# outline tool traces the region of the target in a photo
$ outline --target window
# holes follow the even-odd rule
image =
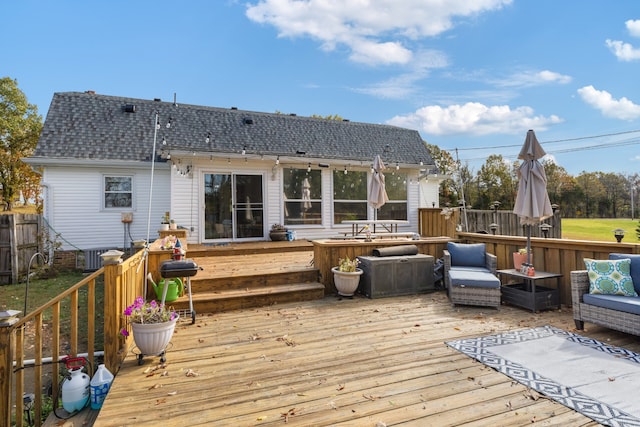
[[[340,224],[345,220],[354,220],[367,219],[367,173],[363,172],[351,171],[345,174],[343,170],[334,170],[333,175],[334,209],[334,224]]]
[[[389,199],[390,200],[377,211],[377,219],[382,220],[407,220],[407,174],[395,172],[390,173],[386,171],[385,176],[385,188]]]
[[[283,173],[284,215],[284,225],[310,225],[322,223],[322,183],[320,170],[310,170],[304,169],[284,168]]]
[[[125,208],[132,208],[133,206],[132,199],[133,201],[132,184],[133,177],[129,176],[104,176],[104,209],[116,208],[120,209]]]

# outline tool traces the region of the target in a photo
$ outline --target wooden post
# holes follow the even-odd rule
[[[120,349],[120,318],[122,313],[120,312],[122,287],[122,264],[109,264],[104,266],[104,361],[105,365],[109,371],[115,374],[118,370],[120,363],[119,355]]]
[[[14,330],[11,326],[19,320],[17,318],[11,320],[0,326],[0,418],[0,426],[11,426],[11,411],[13,367],[13,356],[15,352],[15,347]]]

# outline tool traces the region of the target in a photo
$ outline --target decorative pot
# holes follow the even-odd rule
[[[170,321],[159,323],[131,323],[134,341],[141,354],[148,355],[159,355],[164,351],[172,337],[178,317]]]
[[[518,252],[514,252],[513,255],[514,270],[519,271],[521,270],[521,265],[522,263],[526,263],[527,259],[527,254],[522,254]]]
[[[338,267],[333,267],[332,271],[334,274],[334,283],[339,295],[344,296],[353,296],[359,285],[360,277],[363,273],[363,269],[358,269],[354,272],[346,272],[340,271]]]
[[[161,223],[160,226],[160,231],[165,231],[169,230],[169,224],[167,223]]]
[[[269,234],[270,239],[273,241],[286,241],[288,240],[287,231],[271,231]]]

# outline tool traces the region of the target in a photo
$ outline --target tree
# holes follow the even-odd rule
[[[478,176],[479,200],[476,204],[478,209],[489,209],[495,200],[500,202],[502,206],[507,207],[513,206],[515,202],[515,179],[509,165],[501,155],[493,155],[489,156],[478,172]]]
[[[42,128],[42,117],[38,115],[36,106],[28,103],[25,95],[18,88],[17,81],[8,77],[0,78],[0,182],[2,203],[5,211],[11,210],[13,203],[23,188],[33,187],[33,181],[39,179],[30,166],[23,162],[20,158],[30,156],[35,148]]]
[[[425,144],[430,153],[439,174],[450,176],[451,178],[443,180],[440,185],[440,205],[457,205],[457,195],[456,184],[453,178],[456,174],[456,162],[448,151],[442,150],[438,147],[425,142]]]

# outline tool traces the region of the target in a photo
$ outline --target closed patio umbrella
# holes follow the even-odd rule
[[[303,207],[304,211],[311,209],[312,205],[311,201],[311,197],[310,184],[308,178],[305,178],[303,182],[302,189],[302,193]]]
[[[541,146],[538,141],[533,130],[528,130],[525,142],[518,156],[522,161],[518,173],[519,182],[515,205],[513,212],[519,216],[521,225],[527,225],[527,262],[531,263],[531,226],[540,223],[545,219],[551,217],[553,214],[547,190],[547,181],[545,171],[543,166],[539,161],[546,153]]]
[[[370,183],[368,191],[368,202],[375,210],[374,219],[377,219],[377,210],[385,204],[388,200],[385,185],[385,178],[383,173],[385,166],[379,155],[377,155],[374,160],[372,177]]]

